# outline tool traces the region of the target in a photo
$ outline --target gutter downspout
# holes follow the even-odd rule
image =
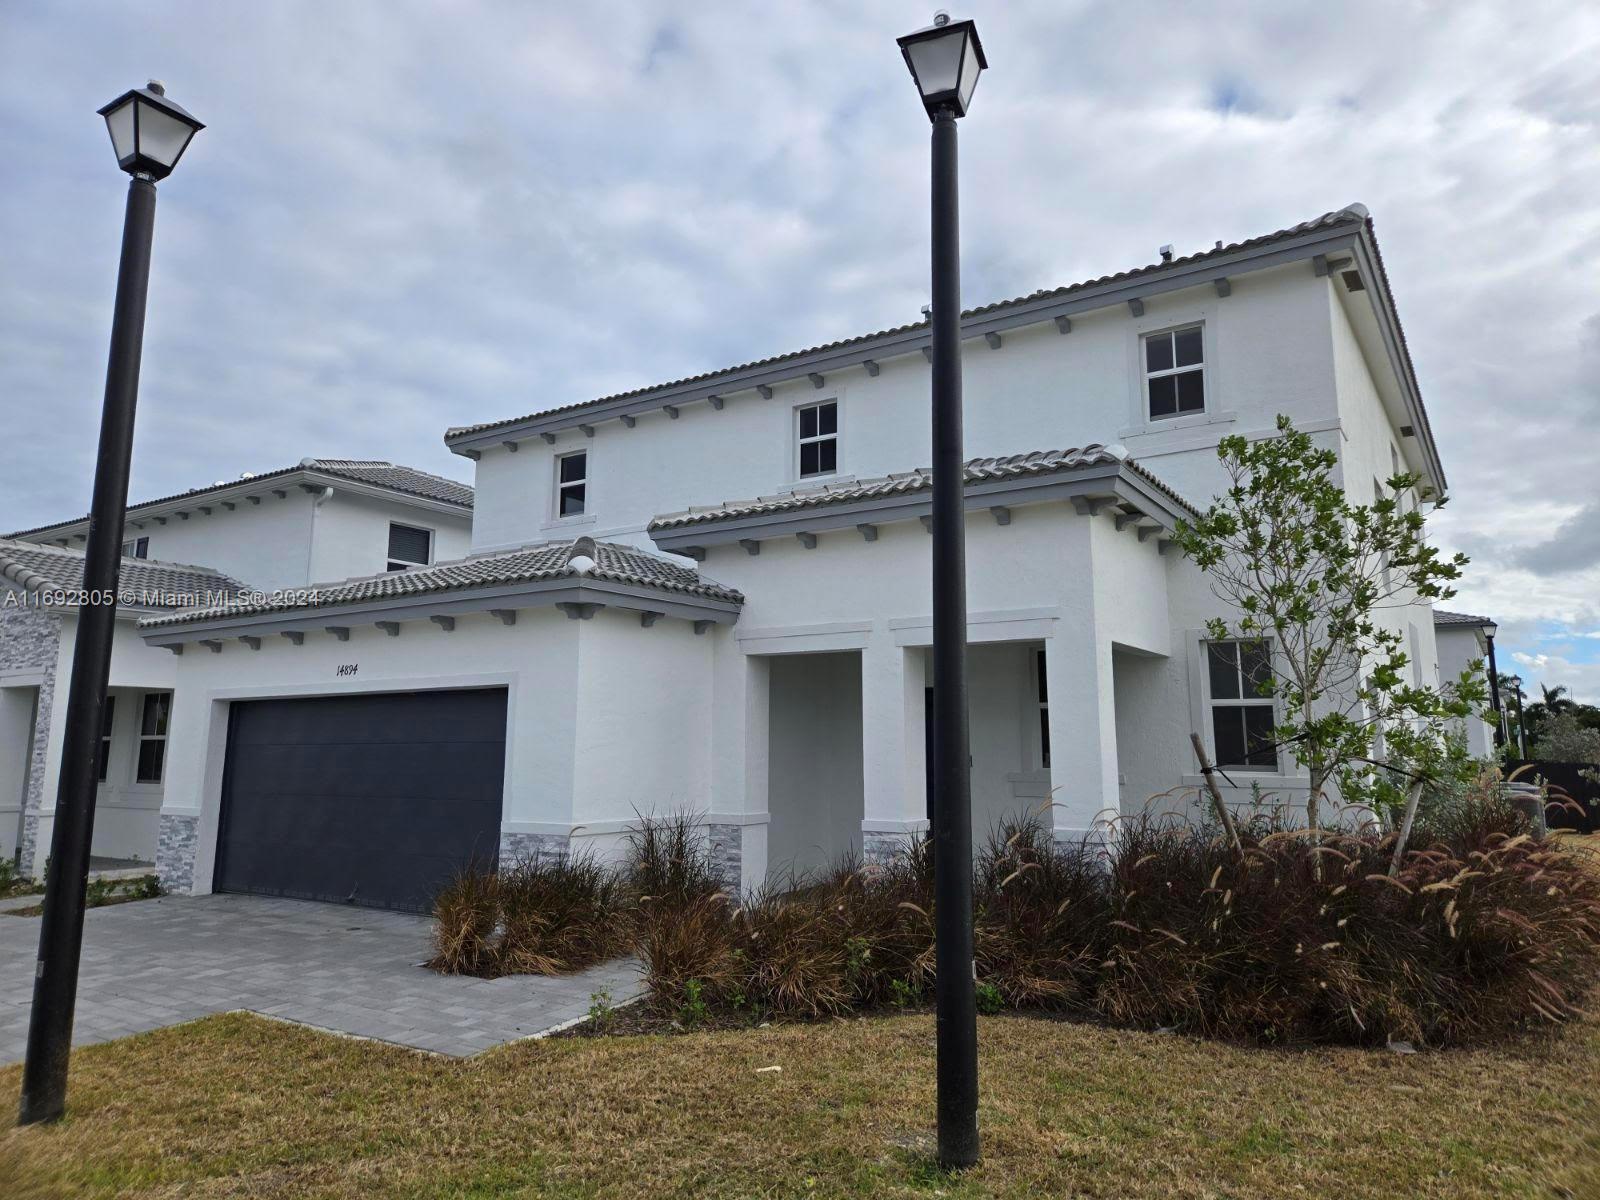
[[[310,586],[315,580],[313,576],[313,569],[316,523],[320,509],[334,494],[334,487],[326,486],[313,498],[309,531],[305,585]]]

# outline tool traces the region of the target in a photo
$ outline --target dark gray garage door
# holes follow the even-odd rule
[[[236,702],[232,705],[215,883],[218,891],[257,893],[423,911],[456,869],[472,861],[493,865],[497,855],[502,801],[506,698],[504,690],[355,695],[308,699]]]

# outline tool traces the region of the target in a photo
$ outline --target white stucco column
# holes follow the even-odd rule
[[[0,855],[9,858],[17,851],[20,842],[22,805],[29,774],[29,762],[32,752],[32,730],[37,687],[7,686],[0,682]]]
[[[870,860],[892,852],[907,834],[927,831],[923,723],[925,664],[922,651],[899,646],[887,630],[875,631],[862,652],[863,856]]]
[[[1079,838],[1098,830],[1097,822],[1115,817],[1120,809],[1112,648],[1110,642],[1071,622],[1061,621],[1055,634],[1044,642],[1051,751],[1051,778],[1054,828],[1057,838]]]
[[[732,629],[718,632],[714,664],[709,827],[713,848],[730,882],[736,873],[740,887],[747,890],[757,887],[765,880],[768,862],[770,661],[767,657],[744,654]]]

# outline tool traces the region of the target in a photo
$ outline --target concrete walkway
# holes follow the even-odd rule
[[[641,992],[638,964],[624,959],[567,978],[513,977],[491,981],[439,975],[419,965],[429,956],[429,919],[415,915],[319,903],[234,895],[161,898],[93,909],[87,912],[74,1045],[106,1041],[224,1011],[244,1009],[346,1034],[368,1037],[454,1056],[469,1056],[499,1044],[544,1032],[585,1015],[594,992],[607,988],[616,1004]],[[0,916],[0,1065],[24,1056],[40,920]]]

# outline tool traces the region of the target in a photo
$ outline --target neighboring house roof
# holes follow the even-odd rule
[[[1433,613],[1433,622],[1436,627],[1481,627],[1497,624],[1492,618],[1483,616],[1459,613],[1436,609]]]
[[[244,584],[208,567],[123,557],[120,565],[119,605],[126,608],[169,610],[206,602],[222,596],[237,597],[248,590]],[[29,591],[75,592],[83,587],[84,552],[78,550],[0,539],[0,579]]]
[[[1396,369],[1415,416],[1419,438],[1442,493],[1445,481],[1368,209],[1353,204],[1271,233],[1186,256],[966,310],[962,314],[964,339],[1034,321],[1067,320],[1066,312],[1112,305],[1158,291],[1200,285],[1233,269],[1251,269],[1317,255],[1331,237],[1357,241],[1371,257],[1380,286],[1373,297],[1381,319],[1392,327]],[[528,415],[448,429],[444,439],[456,452],[475,454],[472,443],[491,444],[491,435],[515,430],[524,436],[577,424],[581,416],[597,420],[707,397],[721,388],[728,391],[765,386],[812,371],[861,365],[874,357],[914,352],[929,343],[932,327],[924,320],[576,403],[542,409]]]
[[[919,469],[872,479],[799,488],[755,499],[735,501],[657,516],[648,524],[650,533],[734,519],[863,502],[932,490],[932,469]],[[1084,447],[969,460],[964,465],[964,486],[1045,476],[1063,475],[1095,467],[1126,468],[1142,478],[1189,515],[1195,512],[1178,494],[1119,448],[1094,444]]]
[[[553,542],[438,564],[428,568],[353,579],[340,584],[304,589],[314,600],[296,604],[292,598],[252,599],[245,602],[186,610],[142,621],[140,629],[149,631],[183,625],[270,614],[298,614],[354,606],[381,606],[386,602],[525,584],[564,581],[621,585],[740,606],[744,599],[741,593],[701,577],[693,568],[630,546],[579,538],[575,541]],[[593,558],[594,566],[585,572],[573,568],[572,560],[583,555]]]
[[[299,483],[293,476],[303,476],[305,480],[333,483],[344,480],[436,503],[471,509],[475,493],[471,486],[428,472],[379,460],[355,460],[306,458],[295,466],[259,473],[129,505],[126,511],[129,519],[136,519],[141,512],[184,501],[235,491],[245,494],[266,484]],[[13,538],[26,537],[86,524],[87,516],[19,531],[5,536]]]

